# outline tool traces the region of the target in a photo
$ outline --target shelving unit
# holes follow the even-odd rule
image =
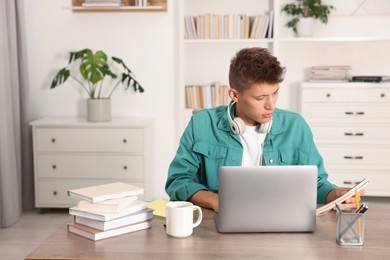
[[[122,2],[124,2],[124,6],[118,7],[83,7],[82,4],[85,0],[72,0],[72,6],[71,8],[73,12],[166,12],[167,10],[167,0],[149,0],[150,4],[150,5],[144,7],[136,6],[132,5],[133,0],[126,0]]]
[[[185,109],[185,96],[184,87],[187,85],[209,84],[218,80],[223,84],[228,84],[228,69],[231,58],[235,52],[242,48],[252,46],[260,46],[268,48],[274,51],[276,46],[275,42],[278,32],[274,31],[274,38],[250,39],[185,39],[184,33],[185,29],[184,16],[196,16],[210,13],[223,15],[228,14],[244,14],[252,16],[259,15],[263,15],[270,10],[274,10],[274,25],[278,24],[278,5],[279,0],[273,1],[251,0],[240,1],[237,9],[237,0],[215,0],[211,1],[203,0],[176,0],[177,13],[176,17],[178,46],[177,67],[178,75],[176,79],[177,121],[177,136],[180,137],[192,114],[192,109]]]
[[[177,40],[176,72],[177,70],[175,93],[176,104],[177,140],[179,139],[192,114],[192,110],[185,108],[185,93],[184,89],[186,85],[207,84],[216,81],[228,82],[228,68],[231,58],[240,48],[257,46],[269,48],[272,53],[281,60],[282,64],[288,68],[286,79],[282,84],[281,93],[278,104],[282,108],[299,111],[299,84],[307,79],[304,74],[308,67],[316,65],[335,65],[347,62],[348,54],[345,50],[355,46],[364,46],[360,49],[353,52],[356,58],[356,51],[365,55],[371,52],[370,46],[382,45],[390,41],[390,33],[379,33],[375,30],[370,30],[367,26],[359,29],[347,27],[355,23],[356,16],[350,15],[331,16],[328,25],[318,24],[317,36],[301,38],[293,37],[290,29],[285,27],[286,19],[285,14],[280,12],[287,0],[246,0],[242,1],[232,0],[175,0]],[[185,39],[185,29],[184,16],[193,16],[205,14],[240,14],[255,15],[264,14],[270,10],[274,11],[273,39],[223,39],[219,40],[209,39]],[[350,57],[351,65],[363,66],[361,61],[357,61]],[[382,22],[383,16],[376,22],[386,26]],[[336,52],[329,51],[328,55],[324,54],[330,49]],[[367,21],[367,17],[362,20]]]

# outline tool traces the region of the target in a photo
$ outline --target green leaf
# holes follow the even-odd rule
[[[82,62],[80,66],[80,72],[84,79],[88,80],[89,81],[93,84],[95,84],[103,79],[105,75],[102,71],[104,71],[103,67],[106,66],[108,67],[106,54],[102,51],[97,51],[94,55],[92,51],[87,49],[83,57],[82,58]]]
[[[70,72],[66,67],[62,69],[61,69],[54,78],[51,84],[51,86],[50,88],[52,89],[60,85],[66,81],[69,77],[70,76]]]
[[[132,72],[126,65],[123,61],[123,60],[116,57],[112,57],[112,60],[117,63],[123,66],[123,67],[128,73],[132,73]]]

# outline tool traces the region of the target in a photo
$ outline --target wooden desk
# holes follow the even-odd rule
[[[153,220],[151,229],[94,242],[67,232],[65,223],[54,233],[25,258],[29,260],[36,259],[187,259],[210,259],[214,258],[231,259],[243,258],[248,259],[268,258],[275,259],[334,259],[342,257],[346,259],[388,259],[390,242],[390,197],[370,202],[367,198],[370,208],[366,214],[364,247],[349,247],[337,245],[335,238],[336,229],[335,218],[335,212],[331,212],[324,216],[317,218],[317,229],[315,233],[272,233],[222,234],[217,232],[213,219],[214,212],[204,209],[204,219],[201,225],[194,230],[194,234],[190,237],[181,239],[167,236],[163,225],[165,221],[157,219]]]

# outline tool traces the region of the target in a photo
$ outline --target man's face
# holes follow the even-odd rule
[[[253,126],[259,124],[264,124],[270,120],[275,109],[276,103],[278,96],[279,84],[254,83],[249,89],[239,92],[233,88],[228,91],[232,91],[229,96],[234,96],[233,100],[237,102],[236,106],[235,115],[243,119],[246,125]]]

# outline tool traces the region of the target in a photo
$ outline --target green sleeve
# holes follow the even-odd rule
[[[207,190],[207,188],[199,182],[199,179],[197,174],[200,166],[200,161],[198,155],[192,151],[193,143],[194,145],[193,130],[193,123],[192,118],[181,138],[179,146],[175,156],[169,167],[168,174],[167,183],[166,181],[165,189],[171,200],[180,200],[184,201],[189,199],[193,194],[200,190]]]
[[[317,203],[320,204],[325,204],[326,202],[326,198],[328,194],[332,189],[337,188],[337,186],[333,184],[328,181],[328,174],[325,169],[323,159],[316,147],[312,136],[311,132],[310,130],[311,142],[309,150],[308,163],[310,165],[317,165],[318,169],[317,192]]]

